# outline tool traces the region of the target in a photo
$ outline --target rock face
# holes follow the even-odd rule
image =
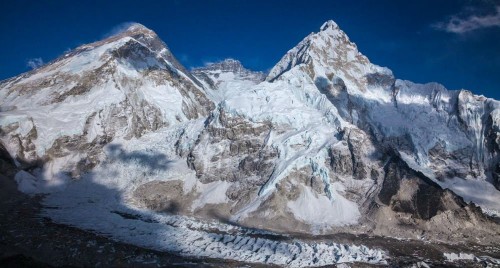
[[[33,193],[52,192],[54,196],[79,180],[91,180],[116,189],[123,196],[120,200],[129,206],[236,222],[241,225],[281,231],[311,233],[358,232],[414,238],[462,240],[472,233],[484,243],[496,243],[500,228],[491,218],[500,216],[500,102],[464,90],[450,91],[437,83],[419,84],[396,79],[389,69],[372,64],[333,21],[328,21],[317,32],[309,35],[281,59],[265,78],[263,74],[245,69],[240,62],[230,59],[188,72],[174,57],[155,33],[140,25],[134,25],[125,31],[101,41],[80,47],[40,68],[2,82],[0,86],[0,147],[14,159],[18,172],[16,176],[20,190]]]
[[[265,74],[261,72],[256,72],[246,69],[238,60],[232,59],[227,59],[222,61],[208,64],[204,67],[201,67],[193,69],[192,72],[195,76],[199,76],[202,77],[212,75],[216,78],[218,78],[222,75],[227,74],[232,74],[240,77],[240,80],[244,80],[245,78],[249,80],[254,80],[259,83],[265,79]]]

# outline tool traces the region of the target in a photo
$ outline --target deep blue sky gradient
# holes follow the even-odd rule
[[[155,31],[167,44],[175,55],[186,67],[190,68],[230,57],[238,59],[249,69],[267,71],[290,49],[311,32],[316,32],[324,21],[333,19],[358,46],[359,50],[374,63],[391,68],[398,78],[421,82],[437,81],[450,89],[466,88],[478,94],[500,99],[500,27],[492,27],[461,34],[450,33],[434,29],[431,25],[447,20],[451,16],[485,3],[489,7],[499,5],[497,1],[464,0],[416,1],[363,0],[355,1],[286,0],[278,1],[239,0],[231,1],[180,1],[34,1],[0,1],[0,30],[2,38],[0,44],[0,80],[28,71],[27,60],[40,57],[46,62],[77,46],[101,39],[125,22],[138,22]]]

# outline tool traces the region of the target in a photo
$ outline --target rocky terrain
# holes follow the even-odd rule
[[[39,68],[0,83],[0,147],[2,155],[2,183],[9,186],[6,200],[2,206],[5,215],[26,209],[30,211],[26,221],[43,219],[41,226],[72,226],[65,233],[105,236],[115,241],[164,254],[159,263],[201,261],[195,258],[211,258],[214,263],[243,263],[302,267],[354,263],[409,265],[419,262],[478,265],[498,265],[500,237],[500,102],[463,90],[451,91],[436,83],[419,84],[396,79],[389,69],[372,64],[334,21],[328,21],[289,51],[267,75],[245,69],[238,60],[230,59],[188,71],[177,61],[163,41],[152,31],[138,24],[101,41],[82,46]],[[1,222],[6,227],[21,218],[8,216]],[[15,238],[3,234],[3,246]],[[73,263],[51,261],[50,265],[77,265]],[[21,246],[24,255],[31,246],[25,243]],[[23,202],[6,202],[18,195]]]

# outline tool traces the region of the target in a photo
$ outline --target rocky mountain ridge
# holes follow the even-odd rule
[[[138,24],[104,40],[80,47],[42,67],[0,83],[0,143],[16,164],[15,178],[21,191],[33,194],[50,193],[45,202],[50,207],[61,207],[45,213],[54,220],[86,228],[93,225],[78,214],[88,207],[80,202],[87,200],[103,215],[120,210],[137,213],[170,213],[280,232],[309,234],[358,233],[414,239],[444,240],[452,243],[469,240],[485,244],[498,244],[499,224],[492,218],[500,216],[499,150],[500,102],[464,90],[450,91],[437,83],[419,84],[396,79],[389,69],[372,64],[357,48],[335,22],[329,21],[286,53],[267,76],[247,70],[237,61],[231,59],[189,71],[181,65],[154,32]],[[120,193],[103,199],[92,188],[94,184]]]

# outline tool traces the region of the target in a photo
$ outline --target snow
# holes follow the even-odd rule
[[[472,254],[464,253],[444,253],[444,257],[449,261],[464,260],[474,260],[475,258],[476,257]]]
[[[202,207],[207,204],[216,204],[227,203],[230,201],[226,195],[227,190],[231,185],[231,183],[224,181],[216,181],[211,183],[203,184],[201,183],[197,184],[197,191],[201,193],[199,197],[195,201],[192,206],[192,210]]]
[[[325,22],[320,28],[321,32],[322,31],[328,30],[328,28],[334,29],[338,28],[338,26],[333,20],[329,20]]]
[[[344,198],[340,195],[334,195],[334,201],[323,195],[318,195],[312,191],[309,187],[302,187],[301,192],[297,200],[289,201],[287,206],[297,219],[312,225],[318,228],[334,225],[338,226],[352,224],[356,223],[360,215],[357,204]]]
[[[443,254],[445,259],[449,262],[466,261],[473,261],[477,263],[481,263],[483,265],[487,265],[483,267],[497,267],[500,263],[500,259],[498,259],[488,256],[475,256],[474,254],[466,253],[460,252],[462,253],[445,253]]]
[[[104,234],[121,241],[161,251],[167,251],[187,256],[222,258],[255,263],[282,265],[290,267],[300,267],[330,265],[337,263],[358,261],[379,264],[386,264],[386,254],[382,251],[363,246],[345,245],[328,242],[313,243],[302,241],[297,239],[278,241],[265,238],[266,233],[214,222],[204,222],[187,217],[156,213],[123,205],[121,193],[115,187],[123,184],[111,179],[98,176],[93,176],[70,184],[65,191],[52,194],[44,202],[52,208],[44,210],[44,214],[56,222],[70,225]],[[125,213],[136,217],[121,217],[119,213]]]
[[[232,105],[235,113],[246,114],[239,110],[247,110],[246,115],[253,119],[263,120],[262,115],[273,114],[267,118],[273,122],[290,125],[295,129],[307,129],[303,122],[317,122],[318,115],[301,107],[295,103],[304,103],[305,98],[296,93],[295,88],[309,96],[315,96],[316,85],[311,79],[325,78],[332,74],[341,79],[346,86],[350,101],[364,112],[361,118],[358,110],[349,111],[353,123],[372,125],[384,137],[409,137],[414,150],[411,154],[401,149],[400,153],[411,168],[420,171],[443,187],[448,188],[469,202],[473,202],[482,207],[485,212],[492,215],[497,215],[500,208],[500,192],[489,183],[485,174],[478,174],[477,178],[452,179],[441,182],[436,179],[436,172],[440,171],[441,166],[433,166],[427,152],[438,143],[446,143],[446,149],[450,154],[463,149],[474,148],[474,156],[480,166],[489,166],[489,161],[495,157],[485,152],[484,128],[482,118],[489,104],[494,126],[498,126],[499,102],[475,96],[465,91],[448,91],[438,83],[420,84],[395,79],[395,92],[390,88],[363,83],[367,74],[378,74],[392,77],[392,73],[389,69],[371,64],[357,49],[344,33],[334,22],[326,22],[318,33],[314,33],[308,36],[286,54],[270,72],[266,80],[274,82],[270,85],[264,84],[270,92],[266,97],[252,98],[246,103]],[[324,111],[329,109],[341,127],[349,126],[337,112],[343,107],[330,108],[327,104],[324,109],[312,108]],[[453,160],[447,160],[446,168],[460,169],[462,164]],[[279,161],[288,167],[278,174],[286,174],[292,167],[286,158]],[[264,190],[267,191],[280,180],[273,175],[274,179],[270,180]],[[465,112],[460,119],[455,116],[459,104]],[[264,99],[273,108],[258,108],[257,102],[264,103]],[[278,95],[279,89],[274,88],[272,84],[288,89],[282,96]],[[468,129],[464,132],[461,120],[465,120]],[[286,107],[297,112],[291,113],[283,111]],[[311,67],[315,70],[311,73],[304,71]],[[274,95],[283,102],[273,101]],[[333,82],[326,80],[326,86]],[[259,93],[257,85],[254,90]],[[226,101],[229,107],[231,102]]]
[[[74,57],[68,58],[72,60],[62,65],[60,71],[70,73],[79,74],[85,71],[95,69],[99,67],[103,64],[103,58],[104,54],[123,45],[134,38],[128,37],[123,38],[111,43],[105,44],[101,46],[94,47],[90,50],[78,54]],[[32,77],[32,79],[36,79],[39,77]]]
[[[107,145],[104,149],[106,153],[105,161],[94,170],[96,176],[105,178],[110,177],[114,179],[119,187],[130,190],[139,185],[152,181],[180,180],[185,182],[184,187],[184,192],[190,192],[195,185],[195,172],[187,167],[186,161],[178,157],[175,151],[175,143],[185,131],[190,131],[191,135],[183,142],[188,143],[194,143],[193,139],[197,137],[203,125],[203,120],[194,120],[188,123],[184,123],[174,126],[160,129],[153,133],[148,133],[138,138],[134,138],[129,140],[121,139],[115,139],[112,143]]]
[[[380,264],[386,263],[387,254],[383,251],[362,246],[337,244],[330,242],[313,243],[295,239],[273,240],[266,238],[269,233],[242,228],[213,221],[203,221],[185,216],[179,216],[154,212],[138,207],[131,200],[130,193],[138,186],[151,181],[180,180],[192,184],[192,189],[200,194],[193,207],[200,207],[206,204],[217,204],[227,202],[225,194],[231,183],[220,181],[204,184],[197,182],[194,172],[188,168],[185,161],[178,158],[175,153],[174,144],[185,129],[190,136],[182,141],[186,146],[194,140],[203,126],[203,118],[147,134],[139,138],[126,141],[117,140],[105,147],[107,156],[104,162],[80,179],[68,184],[65,190],[52,193],[45,200],[46,209],[42,212],[56,222],[104,234],[120,241],[158,250],[171,252],[187,256],[222,258],[255,263],[283,265],[290,267],[299,267],[314,266],[356,261]],[[155,159],[157,168],[151,169],[149,159]],[[119,214],[135,215],[132,217],[123,217]]]
[[[449,179],[443,182],[437,182],[442,186],[440,187],[446,188],[451,190],[455,193],[463,198],[467,202],[472,202],[477,205],[480,206],[485,213],[493,216],[500,217],[500,191],[493,187],[493,185],[487,181],[470,179],[468,180],[460,178],[455,178]]]
[[[93,112],[110,106],[111,104],[119,102],[125,98],[122,93],[116,89],[114,85],[109,83],[100,86],[101,90],[95,90],[90,92],[81,98],[69,98],[64,102],[58,105],[46,106],[41,106],[31,105],[31,107],[21,108],[14,110],[2,113],[2,120],[0,120],[0,126],[4,127],[11,123],[18,120],[21,124],[20,134],[26,135],[30,126],[36,127],[37,139],[33,141],[36,146],[38,155],[42,156],[46,149],[50,148],[54,141],[63,136],[71,136],[82,133],[87,119]],[[39,98],[46,99],[51,96],[38,96],[34,95],[33,99]]]
[[[326,99],[324,95],[318,92],[311,79],[296,70],[292,70],[283,80],[272,83],[264,82],[255,86],[238,91],[233,91],[232,95],[228,96],[221,104],[222,108],[227,112],[233,115],[242,116],[253,122],[259,122],[270,121],[280,125],[288,125],[296,130],[301,129],[307,129],[309,125],[316,123],[324,124],[328,124],[336,128],[340,128],[346,125],[339,116],[336,108]]]
[[[320,32],[309,35],[295,47],[289,51],[271,71],[266,80],[278,82],[286,81],[290,77],[306,77],[312,75],[312,79],[329,77],[328,74],[333,74],[344,82],[350,96],[349,101],[353,102],[364,111],[364,118],[360,118],[359,111],[351,111],[352,122],[358,124],[368,123],[381,132],[382,137],[402,137],[409,136],[413,147],[414,153],[410,155],[400,151],[409,165],[416,170],[421,171],[436,182],[435,177],[436,167],[429,167],[430,161],[428,151],[439,142],[446,142],[446,149],[450,152],[471,147],[475,148],[475,159],[482,159],[484,164],[493,157],[484,153],[484,135],[480,116],[482,111],[481,101],[463,94],[463,102],[467,104],[463,110],[472,112],[464,117],[472,133],[472,140],[468,132],[462,131],[462,126],[458,119],[454,116],[457,105],[456,100],[459,92],[447,91],[443,86],[436,83],[431,83],[422,85],[400,80],[395,81],[396,92],[395,97],[390,89],[375,85],[368,85],[363,83],[366,75],[376,73],[392,77],[392,72],[386,68],[380,67],[372,64],[358,52],[356,47],[338,27],[334,22],[326,22],[321,28]],[[486,183],[486,177],[483,173],[479,178],[481,182],[469,182],[472,188],[479,188],[486,192],[485,196],[475,198],[457,185],[454,192],[468,200],[474,201],[489,211],[497,210],[498,191],[490,184]],[[303,88],[307,88],[307,84],[315,84],[303,78],[300,82]],[[303,70],[312,65],[314,72],[309,74]],[[448,166],[458,165],[458,163],[447,163]],[[332,81],[326,81],[327,86]]]
[[[444,189],[449,189],[461,197],[467,202],[471,202],[481,207],[483,213],[493,216],[500,217],[500,192],[489,182],[485,180],[472,178],[448,178],[443,181],[437,180],[433,170],[425,166],[419,165],[414,158],[407,154],[400,151],[403,160],[413,169],[422,173],[427,177],[434,181]]]
[[[17,85],[28,85],[44,79],[50,79],[50,85],[38,88],[29,94],[20,95],[17,91],[7,95],[0,102],[1,107],[16,107],[1,112],[0,121],[0,127],[5,127],[10,124],[18,122],[20,127],[15,132],[25,137],[32,129],[36,130],[37,136],[33,141],[38,156],[43,156],[56,140],[64,136],[80,135],[88,122],[87,139],[90,143],[97,137],[105,134],[109,135],[110,129],[104,130],[105,122],[101,121],[103,115],[109,114],[116,110],[115,107],[120,107],[122,102],[131,99],[140,103],[142,99],[161,110],[164,121],[171,125],[186,119],[182,106],[185,100],[173,84],[158,85],[147,79],[143,79],[129,62],[114,62],[110,64],[116,66],[116,71],[111,74],[104,74],[100,82],[92,84],[90,89],[82,95],[70,96],[60,103],[48,104],[53,101],[55,96],[64,94],[77,85],[76,81],[81,74],[88,73],[109,63],[111,59],[110,53],[130,41],[139,42],[130,37],[124,36],[117,40],[96,46],[90,45],[76,49],[80,51],[67,57],[59,59],[56,63],[47,66],[52,70],[44,70],[30,75],[19,81]],[[139,89],[133,85],[119,83],[120,77],[127,81],[134,78],[142,80],[143,84]],[[145,62],[146,66],[159,66],[158,59],[147,58]],[[0,89],[0,94],[5,95],[8,90],[8,85]],[[73,80],[61,82],[60,80],[68,77]],[[95,113],[99,114],[91,118]],[[90,122],[85,121],[90,118]]]
[[[37,181],[36,177],[25,171],[21,170],[21,171],[17,172],[14,178],[17,183],[19,192],[20,191],[28,194],[35,193],[37,190]]]
[[[146,84],[145,87],[148,90],[143,90],[142,94],[143,92],[146,102],[153,103],[162,110],[162,114],[168,121],[172,123],[176,122],[176,117],[185,118],[185,116],[182,112],[182,103],[183,97],[177,89],[171,85],[161,86],[155,86],[151,84]]]
[[[283,136],[273,137],[273,140],[267,141],[274,147],[278,149],[279,153],[279,161],[272,175],[266,183],[261,189],[259,195],[264,196],[269,194],[275,189],[277,184],[289,174],[293,170],[299,170],[304,167],[309,166],[316,170],[326,172],[325,164],[325,160],[327,156],[327,145],[337,142],[334,138],[335,132],[331,132],[331,130],[319,124],[311,124],[306,129],[287,133]],[[329,178],[324,182],[329,186]],[[304,145],[298,147],[293,145]],[[329,176],[325,174],[327,178]]]
[[[319,228],[357,223],[359,212],[357,204],[344,198],[341,190],[337,191],[331,185],[328,169],[325,165],[328,154],[327,148],[339,141],[335,138],[341,129],[351,125],[340,118],[336,108],[317,89],[310,77],[306,76],[298,69],[293,69],[282,75],[281,79],[272,83],[266,82],[249,87],[245,84],[236,82],[229,76],[231,88],[228,95],[229,87],[221,87],[222,94],[217,97],[224,99],[220,104],[221,109],[231,116],[240,116],[256,123],[269,122],[288,130],[281,135],[272,130],[267,139],[267,145],[277,149],[279,161],[272,175],[260,190],[258,198],[252,201],[233,215],[233,219],[240,220],[247,217],[260,206],[275,189],[277,185],[293,171],[310,166],[315,174],[323,180],[326,186],[326,196],[315,197],[308,188],[295,203],[288,203],[297,219],[302,220]],[[325,209],[330,212],[330,216],[322,218],[320,214]],[[339,182],[336,189],[343,189]]]
[[[29,194],[51,193],[52,192],[64,190],[66,185],[71,179],[67,170],[71,170],[77,161],[78,162],[82,157],[77,153],[71,153],[65,156],[51,159],[42,167],[35,168],[31,173],[21,170],[16,174],[15,179],[18,184],[18,189],[22,192]]]

